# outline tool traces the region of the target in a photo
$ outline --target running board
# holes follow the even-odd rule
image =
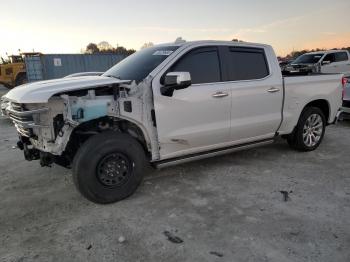
[[[273,143],[276,140],[272,139],[268,139],[268,140],[259,141],[257,142],[253,142],[245,144],[222,148],[195,154],[192,154],[185,156],[169,159],[153,162],[151,164],[158,169],[181,164],[194,161],[212,157],[226,154],[234,152],[248,149],[266,145]]]

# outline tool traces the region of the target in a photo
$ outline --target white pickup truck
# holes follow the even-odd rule
[[[160,167],[271,143],[279,136],[283,136],[294,149],[310,152],[318,147],[325,133],[325,127],[335,121],[342,101],[342,74],[291,77],[283,78],[272,46],[259,44],[215,41],[199,41],[158,45],[139,51],[116,65],[101,76],[88,76],[53,80],[28,84],[13,89],[3,97],[3,107],[6,114],[13,120],[20,137],[18,147],[23,150],[26,160],[40,159],[41,165],[48,166],[54,163],[73,169],[74,181],[78,190],[89,200],[99,203],[111,203],[125,198],[132,194],[140,184],[148,164]]]
[[[322,74],[331,73],[342,73],[346,75],[350,75],[350,53],[346,50],[329,50],[327,51],[322,51],[307,53],[297,57],[294,61],[287,65],[283,67],[283,74],[287,75],[290,74],[302,74],[306,75],[312,73],[324,73]]]

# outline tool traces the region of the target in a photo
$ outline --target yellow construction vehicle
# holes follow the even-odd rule
[[[8,56],[8,59],[3,59],[1,56],[0,67],[0,84],[1,84],[9,88],[12,88],[16,86],[21,85],[27,82],[27,79],[25,63],[25,56],[30,55],[34,55],[39,54],[41,53],[23,53],[20,55],[14,55]]]

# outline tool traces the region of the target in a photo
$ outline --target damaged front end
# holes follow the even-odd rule
[[[65,145],[61,143],[62,136],[57,135],[60,131],[63,135],[64,130],[69,131],[70,128],[64,127],[63,118],[64,106],[63,100],[58,97],[54,97],[47,103],[30,103],[26,104],[22,103],[10,102],[9,103],[5,110],[5,115],[13,121],[19,135],[19,141],[17,144],[18,148],[24,151],[25,159],[29,161],[40,159],[43,166],[50,165],[54,160],[54,155],[60,155]]]
[[[151,122],[154,117],[153,111],[152,94],[150,82],[146,80],[139,84],[128,82],[119,83],[103,86],[85,88],[85,89],[63,92],[54,95],[48,99],[47,103],[19,103],[12,100],[7,103],[3,110],[5,114],[12,120],[19,134],[18,148],[24,151],[25,159],[30,161],[40,159],[41,166],[50,166],[55,163],[65,167],[70,167],[77,151],[80,147],[89,137],[107,130],[127,133],[139,140],[150,154],[152,158],[159,158],[155,125]]]

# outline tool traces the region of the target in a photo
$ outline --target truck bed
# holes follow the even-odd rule
[[[314,75],[300,76],[295,76],[283,77],[284,98],[283,109],[283,117],[282,124],[279,131],[282,134],[287,134],[291,132],[297,124],[299,116],[305,105],[312,101],[319,100],[329,101],[326,103],[334,105],[336,106],[330,107],[327,122],[330,123],[334,122],[338,110],[341,106],[342,99],[341,96],[342,85],[341,81],[343,76],[342,74],[312,74]]]

